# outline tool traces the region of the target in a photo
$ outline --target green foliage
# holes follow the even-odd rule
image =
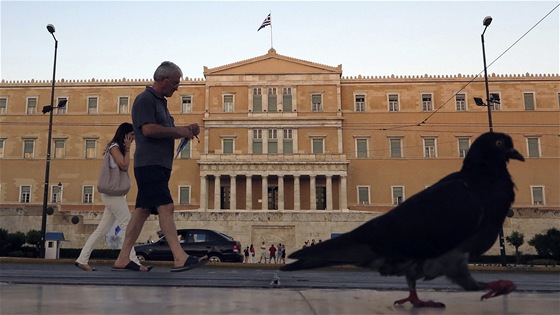
[[[524,244],[524,234],[520,233],[516,231],[513,231],[510,236],[508,236],[506,237],[506,241],[517,249]]]
[[[41,238],[41,232],[33,229],[33,230],[28,231],[26,235],[26,243],[30,245],[37,246],[39,245]]]
[[[537,234],[527,243],[535,248],[539,256],[543,258],[551,258],[556,260],[560,260],[560,230],[556,228],[549,228],[545,234]]]
[[[21,232],[9,233],[5,230],[0,232],[0,256],[9,256],[11,252],[20,251],[22,245],[25,244],[25,234]]]

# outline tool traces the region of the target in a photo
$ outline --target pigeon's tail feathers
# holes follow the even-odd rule
[[[363,266],[375,258],[369,246],[363,243],[349,242],[341,237],[322,242],[316,245],[301,249],[291,254],[289,258],[298,260],[282,267],[281,270],[288,271],[317,268],[339,265],[350,264]]]

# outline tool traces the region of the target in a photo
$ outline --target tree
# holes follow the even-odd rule
[[[527,243],[535,248],[539,256],[546,258],[550,258],[560,260],[560,230],[556,228],[549,228],[545,234],[537,234]]]
[[[515,247],[516,259],[516,264],[520,263],[519,262],[519,247],[523,245],[524,243],[524,234],[520,233],[516,231],[513,231],[510,236],[506,236],[506,241],[511,245]]]
[[[31,245],[35,246],[39,245],[41,239],[41,235],[40,231],[32,229],[33,230],[29,230],[26,235],[26,243]]]

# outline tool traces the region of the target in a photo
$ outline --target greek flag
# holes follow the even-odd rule
[[[268,15],[262,23],[260,27],[259,27],[257,31],[259,31],[263,28],[267,26],[271,25],[271,14],[268,14]]]

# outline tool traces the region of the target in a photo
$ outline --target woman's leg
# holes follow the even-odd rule
[[[131,214],[127,204],[125,196],[107,196],[106,194],[105,199],[107,202],[109,211],[113,214],[121,229],[122,237],[124,239],[126,235],[126,231],[131,218]],[[133,246],[132,248],[129,257],[131,261],[135,262],[136,264],[140,265],[140,264]]]
[[[105,207],[104,212],[98,226],[94,232],[90,236],[86,242],[76,262],[80,264],[88,264],[89,258],[93,250],[95,245],[101,237],[105,235],[109,231],[112,226],[114,222],[115,218],[112,212],[108,210],[109,205],[105,202],[104,197],[103,199],[104,194],[102,194],[102,200],[104,201]]]

